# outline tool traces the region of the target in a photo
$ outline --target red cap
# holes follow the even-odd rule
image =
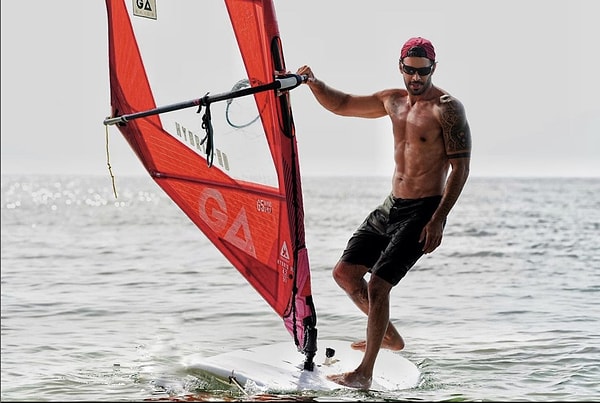
[[[401,50],[401,60],[409,56],[409,51],[412,51],[410,56],[419,57],[426,57],[431,60],[435,62],[435,51],[433,46],[431,42],[425,38],[419,37],[413,37],[408,40],[403,46]]]

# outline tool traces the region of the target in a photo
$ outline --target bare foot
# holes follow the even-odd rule
[[[404,349],[404,342],[401,337],[394,341],[388,340],[387,336],[385,336],[380,348],[390,349],[388,350],[397,351]],[[366,340],[362,340],[351,343],[351,348],[365,352],[366,347]]]
[[[328,379],[338,384],[349,387],[358,389],[367,390],[370,388],[372,381],[372,377],[366,377],[355,372],[346,372],[346,373],[331,375],[327,375],[327,379]]]

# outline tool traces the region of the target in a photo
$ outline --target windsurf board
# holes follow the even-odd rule
[[[209,357],[190,357],[186,366],[189,372],[212,376],[228,383],[234,383],[244,388],[257,388],[262,391],[297,391],[312,390],[319,391],[340,389],[345,387],[327,379],[327,375],[353,371],[364,357],[362,351],[352,349],[349,341],[331,340],[320,340],[318,350],[314,360],[314,371],[304,370],[304,355],[298,352],[292,343],[286,342],[226,352]],[[409,389],[418,385],[420,378],[420,372],[417,366],[398,352],[383,349],[379,352],[375,366],[371,390],[386,391]],[[326,357],[333,352],[333,357]]]

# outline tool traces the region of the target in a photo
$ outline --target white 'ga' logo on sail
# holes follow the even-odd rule
[[[221,193],[215,189],[208,188],[201,193],[199,201],[199,214],[201,219],[213,230],[218,233],[226,232],[223,238],[238,248],[256,258],[256,253],[249,227],[246,211],[243,207],[238,211],[232,223],[228,225],[229,215],[227,209],[227,205]],[[207,211],[207,202],[211,199],[217,203],[218,208],[214,208],[210,211]]]

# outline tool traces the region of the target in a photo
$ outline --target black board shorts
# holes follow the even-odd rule
[[[406,274],[423,254],[423,242],[419,242],[421,231],[430,219],[441,201],[441,196],[434,196],[417,199],[404,199],[396,198],[390,194],[383,203],[370,213],[350,238],[340,260],[348,263],[362,265],[368,267],[370,272],[395,286]]]

